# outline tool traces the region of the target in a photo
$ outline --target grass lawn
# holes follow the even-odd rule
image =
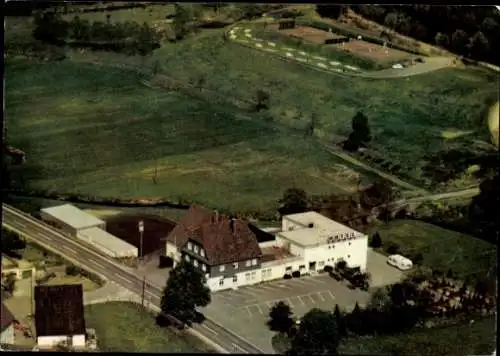
[[[85,318],[87,328],[95,328],[98,341],[98,346],[101,352],[143,352],[166,353],[176,353],[211,352],[206,347],[196,340],[177,335],[165,328],[157,327],[154,317],[141,309],[141,307],[133,303],[123,302],[109,302],[111,303],[97,304],[85,307]]]
[[[423,265],[446,273],[449,268],[459,276],[464,276],[479,272],[486,271],[496,265],[496,246],[478,239],[472,236],[452,231],[423,222],[410,220],[395,220],[385,224],[380,224],[369,229],[368,234],[370,235],[378,231],[384,244],[391,242],[397,243],[401,248],[403,254],[412,254],[420,252],[424,256]]]
[[[84,277],[80,276],[58,276],[47,281],[44,285],[53,285],[76,284],[82,284],[82,289],[86,292],[92,291],[97,289],[101,286]]]
[[[151,89],[140,84],[140,77],[132,72],[80,63],[63,62],[46,64],[28,64],[11,60],[7,65],[7,118],[8,136],[12,145],[20,147],[30,154],[22,169],[22,174],[32,187],[63,192],[73,192],[104,197],[161,197],[201,202],[212,207],[237,211],[265,210],[273,207],[285,188],[294,185],[306,188],[311,193],[343,193],[354,188],[359,175],[323,149],[312,139],[295,135],[288,129],[272,125],[252,114],[243,117],[238,108],[191,98],[180,93]],[[156,185],[152,179],[156,169],[157,173]]]
[[[346,340],[339,349],[341,354],[349,354],[392,355],[395,351],[399,355],[430,355],[437,356],[460,355],[491,355],[495,349],[496,327],[495,317],[492,317],[478,321],[471,325],[448,326],[449,327],[415,331],[414,332],[391,336],[366,337],[354,338]]]
[[[257,89],[267,90],[271,96],[271,112],[276,121],[295,127],[304,127],[313,112],[317,114],[319,122],[316,133],[327,140],[340,136],[345,137],[351,132],[351,121],[357,110],[361,110],[369,117],[373,138],[369,146],[391,161],[402,166],[402,172],[417,182],[422,181],[422,169],[428,161],[425,156],[435,154],[439,151],[455,147],[474,147],[474,140],[490,141],[488,131],[478,112],[483,109],[483,100],[498,93],[497,75],[480,70],[451,68],[409,78],[385,80],[375,80],[328,75],[305,67],[299,63],[285,62],[273,55],[241,46],[218,38],[207,37],[202,39],[188,40],[181,44],[166,44],[154,54],[153,60],[158,60],[164,73],[176,78],[195,81],[204,74],[207,78],[206,86],[229,97],[247,99],[254,98]],[[444,134],[451,131],[472,132],[467,135],[451,138]]]

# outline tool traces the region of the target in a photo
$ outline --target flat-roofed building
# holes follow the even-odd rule
[[[316,212],[306,212],[302,213],[289,215],[284,216],[282,220],[282,230],[277,236],[277,240],[284,246],[288,246],[290,253],[303,258],[303,263],[300,267],[301,272],[315,272],[321,270],[327,265],[332,266],[340,260],[345,260],[350,267],[358,267],[362,270],[366,270],[366,264],[368,248],[368,236],[342,224],[332,220]]]
[[[106,222],[70,204],[65,204],[63,205],[41,209],[40,215],[43,221],[50,224],[71,235],[76,237],[80,233],[86,229],[97,227],[105,230]]]
[[[86,229],[78,234],[78,238],[97,248],[102,252],[114,258],[129,257],[138,257],[138,248],[115,236],[97,227],[96,227]]]

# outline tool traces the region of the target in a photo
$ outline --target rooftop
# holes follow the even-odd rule
[[[284,248],[276,246],[272,246],[270,247],[261,248],[262,254],[263,254],[262,259],[262,263],[267,262],[286,259],[294,256],[291,254]]]
[[[313,246],[327,243],[328,238],[337,236],[341,237],[340,234],[346,234],[349,236],[359,236],[361,233],[347,226],[332,220],[316,212],[305,212],[296,214],[286,215],[282,217],[303,227],[301,228],[290,231],[282,231],[279,235],[293,242],[302,246]]]
[[[80,209],[70,204],[65,204],[63,205],[41,209],[42,212],[51,216],[67,224],[76,229],[95,226],[106,223],[104,221],[92,215],[87,213]]]
[[[36,286],[34,295],[35,303],[35,323],[37,336],[46,336],[79,335],[85,334],[85,327],[83,297],[83,291],[81,283],[71,285]]]
[[[89,238],[90,241],[103,247],[111,251],[116,252],[122,252],[126,253],[132,250],[137,250],[137,247],[97,227],[86,229],[80,234]]]

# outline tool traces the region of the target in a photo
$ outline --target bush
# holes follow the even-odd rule
[[[380,236],[378,232],[374,232],[376,233],[371,237],[370,243],[370,247],[375,248],[380,248],[382,245],[382,241]]]
[[[292,273],[292,277],[295,278],[299,278],[301,276],[300,271],[293,271]]]
[[[70,266],[66,266],[65,271],[66,275],[71,276],[76,276],[80,274],[80,269],[77,267],[73,265],[68,265]]]
[[[389,242],[387,245],[387,247],[386,252],[392,255],[393,254],[398,254],[400,250],[400,246],[397,244],[393,242]]]

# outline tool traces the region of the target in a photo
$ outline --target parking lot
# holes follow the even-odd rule
[[[316,276],[306,276],[288,280],[280,279],[251,286],[242,287],[235,290],[227,290],[213,293],[210,305],[201,310],[204,314],[223,326],[241,336],[267,353],[274,353],[271,343],[272,333],[266,325],[270,309],[276,302],[285,301],[291,308],[294,316],[300,318],[311,309],[316,308],[332,311],[337,303],[341,309],[351,309],[357,301],[363,307],[370,299],[370,291],[366,292],[358,289],[350,290],[346,281],[337,281],[327,274],[321,274]],[[373,288],[397,282],[402,277],[403,273],[388,265],[384,256],[374,252],[370,249],[368,253],[367,270],[372,274]]]

